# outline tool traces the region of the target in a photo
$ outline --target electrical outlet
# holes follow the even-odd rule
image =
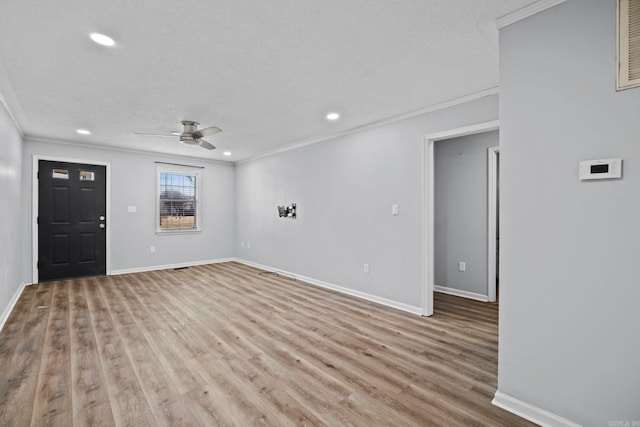
[[[249,242],[247,242],[247,248],[250,249],[251,247],[251,243]]]
[[[363,268],[363,272],[366,274],[370,273],[369,272],[369,264],[367,263],[365,263]]]
[[[243,240],[241,243],[241,247],[244,248],[245,246],[245,244]]]
[[[461,272],[465,272],[466,270],[466,263],[464,262],[459,262],[458,265],[458,271]]]
[[[397,204],[393,204],[392,207],[392,215],[395,216],[399,215],[399,205]]]
[[[155,245],[151,245],[150,248],[150,253],[155,253],[156,251],[156,247]]]

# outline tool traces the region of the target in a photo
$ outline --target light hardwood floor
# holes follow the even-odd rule
[[[482,303],[436,293],[434,317],[423,318],[287,278],[262,274],[259,270],[234,262],[172,270],[51,282],[26,287],[0,336],[0,425],[111,426],[317,425],[398,426],[462,425],[515,426],[531,424],[491,405],[497,374],[497,304]]]

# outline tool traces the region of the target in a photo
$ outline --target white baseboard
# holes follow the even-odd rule
[[[279,269],[238,258],[234,258],[233,260],[243,264],[264,270],[277,272],[287,276],[292,276],[300,280],[317,286],[353,296],[380,304],[403,311],[418,315],[422,315],[423,311],[421,307],[417,307],[395,301],[369,294],[344,287],[315,279]]]
[[[151,271],[160,270],[180,268],[195,266],[200,265],[210,264],[234,261],[234,258],[222,258],[224,259],[205,260],[172,264],[141,267],[127,269],[113,270],[111,271],[111,275],[118,275]]]
[[[24,289],[30,283],[23,282],[18,288],[12,297],[9,303],[3,312],[0,318],[0,330],[1,332],[12,311],[20,297]]]
[[[581,425],[573,422],[562,417],[540,408],[515,398],[499,391],[496,391],[492,404],[525,419],[544,427],[581,427]]]
[[[488,302],[489,300],[487,295],[484,295],[466,291],[453,288],[446,287],[434,285],[434,291],[438,292],[467,298],[484,302]]]

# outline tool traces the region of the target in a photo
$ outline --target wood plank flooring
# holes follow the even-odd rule
[[[246,426],[250,425],[401,426],[523,426],[531,424],[490,404],[497,382],[497,304],[482,303],[442,294],[435,295],[435,315],[426,319],[287,278],[268,274],[242,264],[232,262],[181,269],[51,282],[26,287],[0,335],[0,426]]]

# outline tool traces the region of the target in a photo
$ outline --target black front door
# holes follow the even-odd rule
[[[40,160],[39,165],[38,232],[38,270],[39,280],[43,281],[75,277],[106,274],[106,167],[102,166]]]

